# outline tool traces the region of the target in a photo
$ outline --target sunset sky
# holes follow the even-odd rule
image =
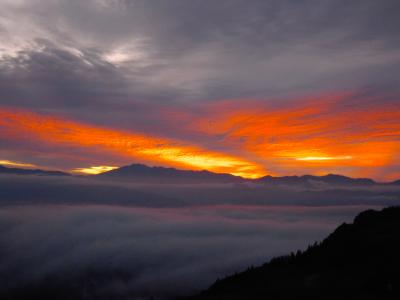
[[[400,179],[400,37],[399,1],[290,1],[236,0],[228,1],[172,0],[166,1],[82,0],[0,0],[0,165],[32,168],[55,169],[78,173],[96,173],[133,163],[229,173],[250,178],[268,175],[273,176],[334,173],[357,177],[368,177],[381,181]]]

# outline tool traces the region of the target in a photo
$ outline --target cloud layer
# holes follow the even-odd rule
[[[220,3],[200,1],[126,1],[122,0],[112,1],[14,1],[2,0],[3,7],[1,21],[3,42],[2,55],[5,66],[13,66],[10,76],[24,76],[32,88],[43,91],[42,101],[60,101],[67,106],[94,104],[99,100],[94,98],[105,92],[102,100],[112,97],[114,101],[125,97],[167,100],[207,99],[241,97],[269,96],[278,94],[371,85],[396,87],[399,58],[397,50],[399,43],[397,29],[400,25],[396,13],[399,7],[397,1],[354,1],[350,4],[346,1],[307,1],[300,4],[289,1],[224,1]],[[52,90],[60,100],[52,99]]]
[[[5,156],[17,148],[23,156],[29,156],[37,152],[46,153],[34,164],[56,166],[67,170],[106,165],[117,166],[137,161],[149,164],[227,173],[250,178],[260,177],[269,174],[274,176],[313,174],[321,175],[329,173],[343,174],[355,177],[369,177],[382,181],[396,180],[400,175],[398,171],[400,164],[400,130],[398,102],[394,95],[368,95],[364,93],[349,92],[338,94],[329,94],[310,98],[298,99],[289,106],[268,104],[258,100],[233,100],[181,108],[170,108],[170,114],[158,120],[170,133],[153,130],[142,131],[109,127],[74,120],[57,115],[32,113],[32,111],[0,106],[0,141],[5,144],[3,152]],[[15,161],[24,161],[17,154]],[[80,166],[83,162],[91,165]]]
[[[41,287],[41,293],[51,292],[52,288],[70,287],[69,292],[77,299],[86,295],[87,299],[101,299],[106,296],[116,299],[142,299],[153,295],[157,299],[191,293],[204,288],[218,278],[252,265],[261,264],[273,256],[304,247],[323,237],[341,222],[350,220],[354,215],[365,207],[358,206],[315,208],[298,207],[220,206],[189,208],[169,208],[159,209],[110,206],[27,206],[1,207],[0,212],[0,250],[0,276],[2,280],[1,294],[34,291],[34,287]],[[60,288],[59,293],[65,292]]]

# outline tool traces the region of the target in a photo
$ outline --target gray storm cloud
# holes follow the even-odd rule
[[[276,97],[313,91],[371,86],[393,88],[398,84],[398,67],[400,59],[397,49],[399,44],[397,12],[399,8],[399,1],[301,1],[195,1],[98,1],[14,1],[2,0],[0,18],[2,90],[7,91],[5,100],[22,105],[25,96],[17,87],[28,86],[26,92],[39,100],[44,107],[70,108],[107,102],[125,102],[133,100],[196,100],[247,97]],[[30,105],[39,105],[32,98]]]

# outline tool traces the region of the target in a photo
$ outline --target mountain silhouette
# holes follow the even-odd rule
[[[59,171],[50,171],[38,169],[31,169],[11,168],[5,167],[0,165],[0,174],[6,174],[25,175],[37,175],[56,176],[70,176],[70,174],[68,173],[63,172]]]
[[[352,178],[340,175],[330,174],[322,176],[305,175],[301,176],[286,176],[280,177],[266,176],[256,179],[248,179],[224,173],[215,173],[204,170],[200,171],[186,170],[182,170],[173,168],[157,167],[151,167],[141,164],[134,164],[125,166],[97,175],[93,175],[99,178],[103,178],[123,180],[130,180],[138,182],[177,183],[238,183],[251,182],[269,185],[289,185],[314,186],[318,184],[323,184],[341,186],[369,186],[377,184],[374,180],[366,178]]]
[[[332,174],[327,174],[329,175],[319,176],[308,175],[298,176],[287,176],[279,177],[265,176],[258,179],[256,181],[267,184],[271,184],[278,185],[280,184],[311,185],[314,183],[319,182],[332,185],[340,185],[344,186],[349,185],[373,185],[377,183],[374,180],[366,178],[352,178],[340,175]]]
[[[127,179],[142,182],[172,183],[204,183],[202,182],[211,183],[232,183],[245,181],[245,179],[234,175],[223,173],[215,173],[204,170],[200,171],[186,170],[181,170],[173,168],[157,167],[151,167],[141,164],[131,164],[133,165],[124,166],[95,176],[99,178],[118,179]]]
[[[185,300],[194,300],[277,299],[283,300],[290,299],[377,299],[400,299],[400,207],[391,207],[378,211],[370,210],[360,213],[354,220],[352,224],[342,224],[322,242],[309,246],[305,252],[298,251],[289,255],[276,258],[259,267],[249,269],[216,282],[207,290],[196,296],[185,298]]]
[[[198,171],[196,170],[185,170],[173,168],[159,167],[160,166],[152,167],[142,164],[132,164],[127,166],[123,166],[119,168],[99,174],[89,176],[99,179],[109,179],[117,181],[128,181],[146,183],[171,183],[175,184],[188,183],[247,183],[251,182],[256,183],[274,186],[288,185],[293,186],[313,187],[322,184],[333,186],[364,186],[381,185],[370,178],[353,178],[341,175],[331,174],[320,176],[309,175],[297,176],[285,176],[277,177],[268,175],[257,179],[250,179],[225,173],[216,173],[205,170]],[[52,171],[37,169],[26,169],[5,167],[0,165],[0,174],[33,175],[64,176],[70,176],[71,174],[60,171]],[[384,185],[400,185],[400,180],[386,183]]]

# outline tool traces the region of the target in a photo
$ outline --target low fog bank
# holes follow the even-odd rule
[[[386,206],[400,204],[400,186],[392,185],[352,186],[333,186],[319,183],[308,187],[290,185],[272,186],[263,184],[247,183],[234,184],[230,183],[218,184],[150,184],[108,181],[81,177],[73,177],[2,175],[0,179],[0,205],[29,204],[96,204],[119,205],[150,207],[177,207],[207,205],[236,204],[245,205],[300,205],[304,206],[345,205],[382,205]]]
[[[350,220],[368,206],[333,206],[329,207],[224,205],[171,208],[153,208],[94,205],[26,205],[12,206],[0,206],[0,298],[38,296],[45,299],[62,295],[67,299],[149,299],[152,295],[156,300],[191,294],[210,285],[218,278],[267,261],[273,256],[284,254],[300,248],[323,238],[339,224]]]

